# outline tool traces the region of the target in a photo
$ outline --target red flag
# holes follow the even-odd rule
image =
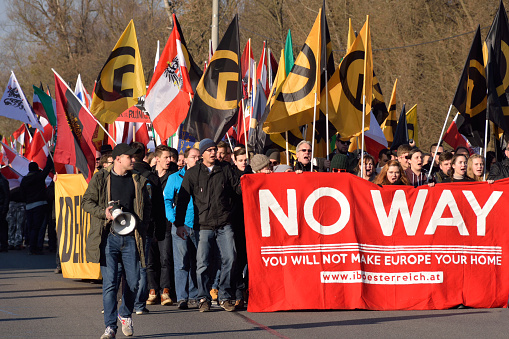
[[[40,168],[44,168],[46,164],[48,153],[49,155],[49,150],[42,136],[40,131],[36,131],[33,138],[32,142],[28,148],[27,146],[26,158],[31,161],[36,162]]]
[[[267,99],[270,92],[270,90],[269,81],[267,71],[267,66],[268,60],[266,52],[265,42],[264,40],[262,54],[260,58],[260,61],[257,67],[256,80],[256,84],[259,80],[263,88],[265,95]]]
[[[246,144],[246,139],[245,135],[246,133],[246,129],[249,130],[249,116],[245,117],[244,115],[244,111],[242,105],[240,105],[238,115],[236,131],[236,135],[234,137],[236,141],[237,144]],[[243,118],[244,116],[244,120],[243,122]]]
[[[190,65],[190,60],[181,31],[180,26],[174,13],[173,16],[174,27],[160,58],[149,86],[146,97],[145,106],[151,118],[154,128],[161,139],[168,139],[175,133],[180,125],[186,117],[189,110],[190,102],[193,92],[188,71],[188,65]]]
[[[69,164],[78,168],[83,174],[88,183],[92,177],[95,169],[96,150],[93,144],[92,139],[97,123],[88,110],[78,99],[55,71],[55,84],[57,115],[57,125],[58,131],[57,140],[54,157],[54,161],[64,164]]]
[[[463,119],[462,115],[457,114],[447,131],[444,135],[443,140],[449,144],[449,145],[455,149],[460,146],[466,147],[466,148],[470,150],[470,145],[467,140],[463,135],[459,133],[458,128],[457,122],[458,118]]]
[[[135,140],[142,143],[146,146],[148,144],[150,140],[146,123],[132,123],[135,124]]]

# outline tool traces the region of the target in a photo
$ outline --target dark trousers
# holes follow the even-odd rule
[[[41,205],[26,211],[26,215],[27,223],[29,231],[30,238],[29,243],[29,251],[32,253],[42,250],[42,248],[39,248],[38,242],[39,234],[41,229],[47,222],[47,205]]]
[[[175,289],[173,254],[171,227],[167,227],[164,241],[152,241],[148,255],[148,259],[146,273],[147,275],[148,289],[152,289],[156,290],[156,294],[161,293],[164,288],[168,288],[170,291],[170,296],[172,299],[176,298]]]

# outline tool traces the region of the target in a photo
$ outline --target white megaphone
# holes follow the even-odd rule
[[[113,218],[112,227],[115,234],[122,235],[127,235],[134,231],[136,224],[136,219],[134,215],[128,212],[124,212],[117,202],[110,202],[110,206],[114,206],[111,211],[111,214]]]

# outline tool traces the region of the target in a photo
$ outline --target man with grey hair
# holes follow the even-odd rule
[[[311,161],[313,165],[313,172],[326,172],[331,163],[327,164],[326,158],[315,157],[314,159],[312,156],[312,146],[311,142],[306,140],[301,140],[298,144],[296,148],[296,152],[297,160],[294,165],[294,171],[298,173],[311,171]]]

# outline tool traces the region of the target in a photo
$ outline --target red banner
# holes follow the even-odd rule
[[[150,123],[151,121],[149,116],[144,114],[144,112],[135,106],[133,106],[123,112],[116,120],[117,121],[134,122],[141,122]]]
[[[447,309],[461,304],[478,308],[507,307],[509,292],[509,272],[508,268],[509,234],[506,227],[509,216],[509,179],[490,184],[484,183],[438,184],[434,187],[387,186],[381,187],[347,173],[274,173],[246,175],[241,180],[243,193],[250,285],[248,311],[255,312],[306,309],[357,309],[392,310]]]

